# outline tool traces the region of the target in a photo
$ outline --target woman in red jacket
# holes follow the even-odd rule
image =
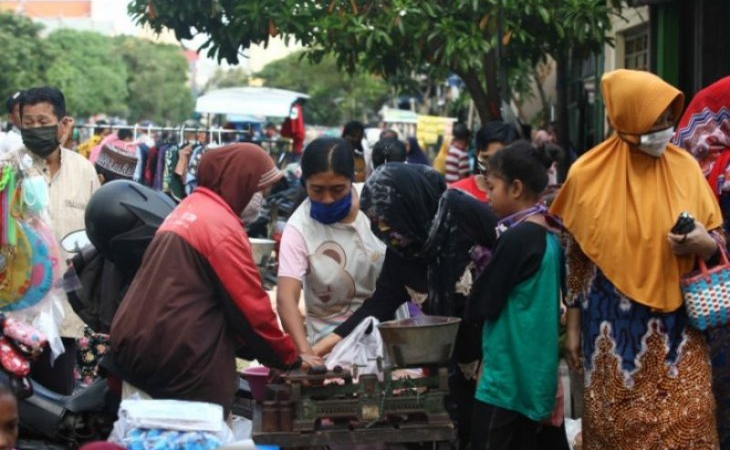
[[[234,144],[209,151],[201,160],[198,175],[199,186],[168,217],[157,232],[145,255],[143,262],[114,319],[110,335],[112,356],[103,364],[123,381],[123,394],[140,390],[151,397],[202,401],[221,404],[228,415],[237,384],[235,356],[255,359],[269,366],[284,369],[300,368],[319,363],[316,357],[298,355],[292,339],[281,331],[267,294],[261,287],[260,276],[252,256],[251,244],[238,217],[255,192],[266,190],[282,176],[264,150],[254,144]]]

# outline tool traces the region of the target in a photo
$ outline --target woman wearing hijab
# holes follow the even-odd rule
[[[361,210],[369,217],[372,231],[386,246],[385,260],[373,294],[344,322],[314,347],[316,355],[326,355],[338,341],[346,336],[366,317],[373,316],[382,321],[392,319],[397,308],[409,299],[424,312],[433,315],[462,317],[471,285],[470,249],[477,243],[491,248],[495,241],[495,226],[498,220],[487,206],[461,192],[452,190],[445,193],[446,185],[442,176],[428,166],[399,163],[387,163],[377,169],[365,183],[360,204]],[[450,381],[451,406],[457,422],[460,441],[464,446],[469,440],[469,424],[478,366],[481,353],[480,342],[481,324],[463,320],[458,331],[454,365]]]
[[[724,232],[729,236],[729,79],[728,75],[697,93],[681,118],[674,140],[677,145],[686,149],[697,159],[708,182],[717,198],[724,217]],[[722,448],[729,448],[729,326],[708,330],[707,335],[710,347],[713,376],[713,389],[717,407],[717,424]]]
[[[683,106],[683,94],[649,72],[620,70],[605,74],[600,85],[614,135],[577,160],[550,211],[560,216],[567,231],[568,291],[568,360],[574,371],[583,369],[585,378],[583,432],[584,450],[640,449],[718,449],[708,352],[703,334],[689,327],[680,290],[680,277],[693,269],[697,256],[713,264],[719,258],[718,229],[723,221],[716,201],[693,157],[669,142]],[[681,211],[689,211],[696,219],[696,229],[685,236],[669,233]]]
[[[727,76],[700,91],[696,94],[680,120],[674,139],[674,143],[690,152],[698,161],[705,176],[719,201],[724,217],[724,225],[727,236],[729,232],[729,146],[730,142],[729,123],[729,93],[730,78]]]
[[[201,160],[198,175],[199,185],[170,215],[157,232],[129,289],[113,321],[110,336],[112,357],[103,363],[115,376],[123,380],[122,397],[136,390],[153,397],[210,402],[222,405],[228,415],[237,385],[235,356],[255,359],[271,367],[290,369],[317,363],[317,358],[298,355],[292,339],[280,330],[267,293],[261,287],[260,276],[253,259],[251,245],[238,217],[255,193],[268,188],[282,177],[265,151],[253,144],[233,144],[209,151]]]
[[[410,164],[420,164],[428,166],[430,165],[428,159],[419,145],[418,140],[414,137],[409,137],[406,142],[407,157],[406,161]]]

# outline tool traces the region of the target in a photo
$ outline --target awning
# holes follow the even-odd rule
[[[386,123],[404,123],[417,124],[417,114],[411,111],[389,108],[383,108],[380,112],[382,117],[382,121]]]
[[[298,99],[309,99],[307,94],[286,90],[262,87],[241,87],[222,89],[211,91],[197,98],[195,111],[202,114],[219,114],[246,115],[264,117],[285,117],[289,116],[291,104]]]

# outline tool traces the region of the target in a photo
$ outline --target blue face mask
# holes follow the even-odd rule
[[[311,206],[310,217],[321,223],[328,225],[338,222],[346,217],[350,211],[352,204],[352,191],[345,197],[330,204],[327,204],[311,200]]]

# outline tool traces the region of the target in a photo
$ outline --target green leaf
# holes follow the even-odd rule
[[[548,10],[544,7],[540,6],[539,8],[538,6],[538,11],[544,23],[548,23],[550,20],[549,14]]]

